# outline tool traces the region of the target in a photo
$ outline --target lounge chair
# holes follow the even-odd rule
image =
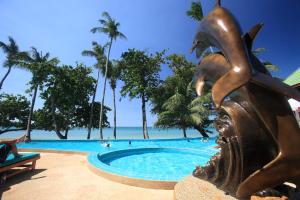
[[[40,154],[36,153],[22,153],[21,155],[23,156],[16,158],[11,154],[9,155],[4,163],[0,164],[0,174],[5,174],[6,178],[6,179],[25,171],[30,170],[34,170],[35,168],[36,162],[39,158],[40,160]]]

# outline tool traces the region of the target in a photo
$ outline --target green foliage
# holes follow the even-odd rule
[[[195,71],[195,65],[192,63],[186,60],[186,58],[182,55],[173,54],[168,56],[166,62],[173,72],[173,75],[168,77],[154,90],[153,97],[151,100],[153,105],[152,112],[155,113],[159,113],[163,111],[163,105],[166,100],[172,96],[177,92],[180,94],[185,94],[187,90],[188,86],[191,82],[193,78]]]
[[[102,46],[96,42],[92,42],[92,50],[86,50],[82,51],[82,55],[84,56],[88,56],[96,58],[97,62],[95,65],[95,68],[100,69],[98,68],[102,69],[102,73],[104,76],[105,70],[105,60],[106,62],[105,49],[107,48],[108,44]]]
[[[201,130],[206,127],[211,123],[208,119],[210,112],[210,93],[202,97],[197,97],[193,85],[193,78],[195,71],[195,65],[187,60],[183,55],[173,54],[167,57],[167,62],[169,66],[173,71],[173,75],[166,78],[154,92],[151,99],[153,106],[152,112],[158,114],[158,118],[155,124],[155,126],[166,128],[174,127],[184,129],[191,127]]]
[[[75,113],[76,121],[75,119],[76,124],[75,127],[88,127],[88,123],[90,118],[90,106],[86,104],[82,106],[77,108],[75,112]],[[103,106],[103,116],[102,127],[109,127],[110,125],[110,123],[108,121],[107,115],[106,115],[108,111],[112,111],[111,110],[109,107],[105,106]],[[99,128],[99,116],[97,115],[93,115],[92,123],[92,127],[95,128]],[[96,113],[100,113],[101,103],[99,102],[94,102],[94,112]]]
[[[192,2],[191,5],[190,10],[189,10],[186,12],[187,16],[188,16],[193,19],[197,21],[201,21],[203,17],[203,15],[202,6],[200,1],[196,1],[198,2]]]
[[[163,56],[165,52],[164,51],[160,52],[156,52],[155,54],[148,54],[144,51],[133,49],[129,49],[128,51],[123,53],[121,57],[120,63],[121,71],[121,80],[125,83],[121,90],[121,95],[124,96],[128,95],[131,99],[134,98],[138,98],[145,97],[146,102],[151,96],[154,88],[156,88],[159,84],[160,80],[159,78],[160,66],[164,61]]]
[[[29,102],[26,98],[25,96],[17,95],[18,96],[2,93],[0,96],[0,126],[2,130],[0,130],[0,134],[6,132],[10,131],[14,131],[17,129],[25,129],[27,124],[27,120],[29,112]]]
[[[22,59],[18,61],[18,64],[32,73],[32,78],[30,82],[29,81],[30,87],[31,85],[30,90],[38,86],[42,86],[45,79],[47,79],[48,75],[52,72],[59,62],[58,58],[51,58],[50,60],[50,55],[49,53],[43,54],[42,52],[38,52],[38,51],[35,47],[31,47],[31,51],[25,54]]]
[[[55,112],[55,116],[57,121],[57,126],[59,129],[59,131],[64,131],[67,129],[74,127],[82,127],[86,128],[88,126],[90,115],[90,106],[87,104],[84,105],[76,107],[76,109],[73,114],[72,119],[66,120],[65,116],[61,113],[58,111]],[[48,110],[50,109],[45,107],[42,109],[38,109],[38,110],[34,112],[35,125],[37,129],[41,129],[49,131],[55,131],[55,128],[53,124],[53,118],[51,114],[51,110]],[[110,123],[108,122],[107,113],[107,112],[111,110],[109,107],[104,106],[103,128],[104,127],[109,127]],[[92,127],[97,128],[99,128],[99,117],[95,115],[94,114],[92,121]],[[100,112],[100,103],[98,102],[94,102],[94,111],[96,112]],[[71,125],[70,127],[70,123],[71,121]]]
[[[118,60],[114,60],[111,62],[109,62],[108,72],[107,73],[107,77],[109,78],[109,82],[111,87],[113,90],[116,89],[118,79],[119,80],[121,76],[121,69],[120,64]]]
[[[18,45],[17,45],[15,40],[11,37],[9,37],[9,41],[6,45],[5,43],[0,41],[0,47],[6,55],[6,58],[3,64],[4,67],[10,67],[18,64],[18,59],[24,54],[20,52],[19,49]]]
[[[41,93],[41,96],[44,101],[44,107],[36,112],[34,116],[38,128],[46,130],[65,131],[75,127],[86,127],[88,123],[90,107],[89,106],[89,98],[92,93],[93,95],[95,80],[90,74],[92,70],[86,67],[82,64],[79,64],[75,67],[65,65],[57,68],[54,68],[52,72],[45,81],[44,89]],[[109,125],[108,121],[104,121],[105,126]]]

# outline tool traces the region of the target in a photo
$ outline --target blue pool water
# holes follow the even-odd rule
[[[123,149],[138,148],[191,148],[207,152],[207,153],[211,151],[215,153],[216,149],[212,147],[215,146],[215,138],[211,138],[206,142],[201,142],[201,138],[193,138],[189,139],[164,139],[142,140],[130,140],[131,144],[129,146],[129,140],[116,140],[106,141],[110,144],[110,148],[105,147],[105,145],[96,140],[38,140],[34,140],[28,143],[21,143],[17,145],[20,148],[24,148],[41,149],[73,151],[79,152],[94,153],[100,153],[114,151]]]
[[[123,176],[128,176],[134,178],[145,179],[149,180],[172,181],[177,181],[188,175],[192,173],[196,166],[200,165],[203,166],[208,161],[210,157],[212,152],[208,153],[204,153],[203,151],[194,149],[186,149],[164,148],[141,148],[137,149],[131,149],[116,151],[108,153],[100,154],[91,154],[88,158],[89,162],[95,166],[110,173],[117,174]]]
[[[91,164],[100,169],[113,173],[124,176],[154,180],[167,180],[176,181],[192,173],[196,165],[203,165],[208,161],[211,156],[215,154],[218,150],[214,148],[215,144],[215,138],[211,138],[206,142],[201,141],[201,138],[194,138],[190,139],[164,139],[142,140],[130,140],[132,144],[129,144],[129,140],[116,140],[108,141],[104,144],[96,140],[87,141],[79,140],[35,140],[29,143],[23,143],[17,144],[19,148],[43,149],[50,150],[72,151],[89,153],[88,159]],[[103,160],[100,156],[110,155]],[[144,152],[138,152],[142,149],[149,149]],[[110,148],[106,148],[106,144],[110,144]]]

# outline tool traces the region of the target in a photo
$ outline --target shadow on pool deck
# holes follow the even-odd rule
[[[3,192],[10,190],[12,186],[17,184],[28,180],[32,180],[37,179],[44,178],[47,176],[34,177],[33,179],[33,175],[34,176],[46,170],[47,169],[36,169],[33,171],[26,171],[19,174],[15,176],[8,179],[4,184],[0,185],[0,199],[2,199],[2,196]]]

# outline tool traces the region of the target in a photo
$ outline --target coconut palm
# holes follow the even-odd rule
[[[200,1],[195,1],[197,2],[192,2],[191,5],[190,10],[187,11],[186,14],[188,16],[192,19],[198,22],[200,22],[203,18],[203,11],[202,6]],[[204,57],[214,52],[213,51],[213,50],[211,46],[209,47],[210,51],[211,52],[209,52],[205,50],[202,52],[201,53],[202,57]]]
[[[43,55],[42,50],[40,53],[35,47],[31,47],[31,51],[26,54],[26,56],[24,56],[23,60],[19,61],[19,65],[30,71],[32,74],[32,78],[30,82],[30,89],[33,93],[32,94],[32,98],[30,110],[28,118],[28,120],[26,132],[26,137],[29,141],[31,138],[31,134],[30,136],[31,128],[31,124],[33,113],[37,92],[39,88],[43,83],[44,81],[51,72],[51,68],[57,66],[58,62],[60,61],[56,58],[49,59],[50,55],[51,54],[47,53]]]
[[[198,2],[192,2],[191,5],[190,11],[189,9],[186,13],[187,15],[188,16],[193,19],[197,21],[201,21],[203,17],[203,15],[202,6],[200,1],[196,1]]]
[[[108,76],[109,80],[109,83],[111,88],[113,92],[113,105],[114,121],[114,125],[113,134],[115,140],[116,138],[116,105],[115,96],[116,98],[115,92],[117,84],[117,81],[120,79],[121,71],[119,64],[120,63],[116,60],[113,60],[110,65],[107,76]]]
[[[7,72],[6,73],[2,79],[0,83],[0,89],[1,91],[4,82],[7,77],[11,71],[12,67],[18,64],[18,58],[22,53],[19,52],[19,48],[15,41],[12,37],[9,37],[9,43],[5,44],[5,43],[0,41],[0,46],[6,55],[6,59],[4,62],[3,66],[8,68]]]
[[[103,12],[102,15],[103,19],[100,19],[99,21],[101,25],[100,27],[95,27],[91,29],[92,34],[97,32],[107,34],[110,40],[108,44],[110,44],[109,45],[105,67],[104,81],[102,99],[100,113],[99,128],[100,139],[103,140],[102,123],[103,107],[105,98],[105,94],[107,75],[110,54],[110,53],[113,41],[116,41],[117,38],[124,39],[126,39],[126,36],[122,33],[119,30],[120,23],[115,21],[116,20],[112,19],[108,12]]]
[[[92,50],[84,50],[82,53],[83,56],[88,56],[96,58],[97,62],[94,66],[98,70],[97,75],[96,82],[92,99],[90,110],[90,117],[88,127],[88,132],[87,139],[90,139],[92,124],[92,122],[94,114],[94,106],[95,98],[99,80],[100,73],[102,72],[103,76],[105,73],[104,67],[106,58],[105,53],[105,49],[107,45],[103,46],[103,47],[99,44],[96,42],[92,42],[92,46],[93,46]]]
[[[200,127],[205,126],[205,123],[207,123],[207,119],[209,114],[209,110],[206,105],[208,102],[209,94],[204,97],[196,97],[192,85],[192,81],[186,88],[184,94],[180,93],[179,89],[176,89],[176,93],[166,100],[162,107],[163,111],[158,114],[158,118],[156,122],[155,121],[155,126],[165,128],[177,127],[183,130],[183,135],[185,139],[187,136],[186,129],[190,127]],[[204,134],[206,135],[204,130]]]

